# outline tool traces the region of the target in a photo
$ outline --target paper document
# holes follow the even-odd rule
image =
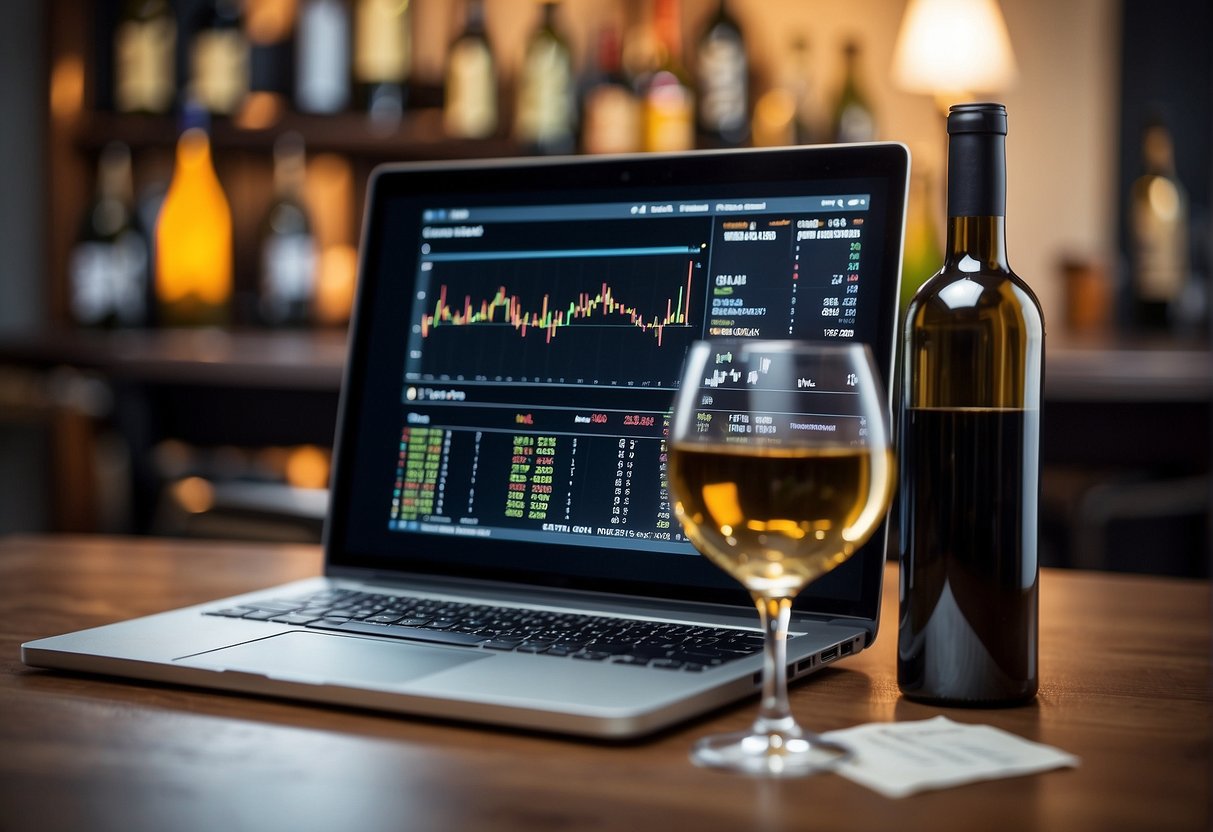
[[[853,749],[853,756],[836,769],[836,773],[889,797],[898,798],[926,790],[943,788],[977,781],[1028,774],[1063,767],[1078,767],[1079,758],[1055,748],[1027,740],[992,726],[964,724],[939,716],[928,720],[894,723],[873,723],[827,733],[824,737]]]

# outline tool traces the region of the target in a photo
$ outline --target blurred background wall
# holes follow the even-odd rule
[[[130,148],[137,194],[162,194],[178,132],[177,115],[130,115],[114,112],[114,29],[122,16],[156,4],[119,0],[11,0],[0,5],[0,464],[0,531],[108,531],[310,540],[318,535],[344,341],[343,328],[365,179],[376,163],[401,159],[518,154],[532,150],[512,134],[510,116],[528,42],[543,19],[535,0],[483,0],[484,17],[500,83],[502,122],[487,139],[453,139],[442,130],[442,89],[453,42],[465,26],[468,2],[413,0],[404,4],[411,26],[407,106],[396,123],[372,125],[354,98],[333,116],[299,115],[288,94],[213,120],[215,167],[235,213],[235,326],[226,330],[91,332],[72,323],[67,272],[106,146],[116,139]],[[1149,3],[1142,0],[1009,0],[999,5],[1015,57],[1016,76],[993,96],[1008,106],[1008,229],[1011,264],[1036,289],[1046,313],[1051,347],[1046,522],[1052,563],[1208,573],[1211,364],[1208,357],[1210,192],[1213,187],[1213,9],[1201,0]],[[748,50],[750,107],[767,91],[791,83],[806,91],[822,140],[846,81],[845,44],[859,46],[853,78],[875,122],[875,138],[902,141],[913,150],[915,175],[908,248],[942,244],[946,135],[936,98],[903,88],[894,59],[908,0],[726,0]],[[1170,325],[1146,333],[1134,327],[1128,217],[1131,188],[1143,172],[1142,130],[1161,115],[1174,143],[1175,175],[1188,195],[1191,264]],[[257,321],[255,292],[263,219],[274,198],[275,141],[284,132],[300,133],[307,155],[303,196],[321,252],[316,267],[336,309],[286,333]],[[625,53],[650,47],[655,11],[674,9],[684,65],[692,69],[699,40],[720,9],[719,0],[562,0],[553,13],[580,80],[589,77],[604,22],[623,32]],[[248,34],[263,40],[262,58],[291,54],[296,13],[311,0],[247,0],[235,4]],[[1108,552],[1083,556],[1079,540],[1133,537],[1132,528],[1150,540],[1201,551],[1171,564]],[[199,15],[227,6],[229,0],[176,0],[169,5],[184,43]],[[907,250],[907,275],[920,280],[937,253],[914,265]],[[348,13],[370,1],[337,0]],[[181,51],[175,61],[180,77],[188,61]]]

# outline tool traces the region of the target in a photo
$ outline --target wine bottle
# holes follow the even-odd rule
[[[467,17],[463,31],[451,46],[447,60],[443,116],[445,133],[455,138],[487,138],[496,132],[498,125],[498,94],[495,62],[486,31],[483,0],[468,0]]]
[[[306,173],[304,143],[300,134],[285,133],[275,142],[273,171],[275,196],[262,228],[261,249],[260,314],[264,323],[273,326],[306,326],[311,324],[316,280],[316,248],[309,215],[302,199]]]
[[[1130,195],[1131,284],[1133,297],[1133,317],[1136,327],[1146,331],[1167,329],[1189,275],[1187,194],[1176,176],[1171,135],[1162,121],[1153,121],[1145,129],[1142,144],[1143,174],[1132,185]]]
[[[407,84],[411,69],[412,49],[412,34],[408,0],[358,0],[355,11],[353,75],[358,88],[361,101],[373,123],[385,129],[394,128],[400,121],[406,104]]]
[[[844,45],[844,80],[834,108],[832,126],[833,142],[868,142],[876,139],[876,123],[874,114],[859,79],[858,65],[861,51],[858,42],[851,40]]]
[[[171,109],[175,92],[175,73],[174,68],[177,25],[173,10],[167,0],[126,0],[115,33],[115,73],[114,100],[117,111],[157,114],[167,113]]]
[[[779,81],[755,100],[750,141],[756,146],[769,146],[814,143],[820,140],[817,122],[814,89],[814,74],[810,64],[808,40],[803,34],[796,34],[791,39],[789,49],[791,59],[779,75]]]
[[[214,168],[205,112],[190,101],[183,112],[183,129],[177,144],[175,166],[156,226],[155,282],[159,322],[169,325],[219,325],[229,322],[233,284],[232,221],[229,203]]]
[[[345,110],[349,102],[350,68],[350,25],[348,8],[343,0],[305,0],[299,8],[296,38],[295,101],[299,110],[306,113],[329,114]]]
[[[621,43],[617,29],[607,24],[598,31],[596,55],[592,76],[587,81],[583,97],[582,148],[585,153],[600,154],[635,152],[640,149],[640,104],[633,87],[623,70]]]
[[[680,12],[677,0],[657,0],[654,11],[654,25],[657,49],[656,66],[642,83],[643,149],[650,151],[683,151],[695,148],[694,94],[681,60],[681,41]]]
[[[1041,387],[1045,332],[1040,305],[1030,288],[1009,269],[1005,240],[1005,161],[1006,109],[1000,104],[953,105],[948,116],[948,219],[944,266],[913,297],[906,315],[901,452],[900,515],[901,603],[897,676],[902,693],[910,698],[940,703],[983,706],[1017,704],[1033,699],[1037,690],[1038,563],[1037,558]]]
[[[541,153],[567,153],[573,150],[575,142],[575,79],[570,48],[566,39],[557,29],[555,18],[557,3],[552,0],[543,0],[541,21],[529,40],[525,51],[519,82],[514,136],[526,147]]]
[[[742,145],[749,138],[749,99],[748,78],[749,68],[745,42],[739,23],[729,14],[725,0],[719,0],[717,11],[698,42],[696,54],[696,74],[698,137],[701,145],[711,147]]]
[[[243,15],[239,0],[212,0],[203,10],[191,41],[190,54],[190,93],[210,113],[218,115],[233,115],[242,104],[250,86],[250,45],[243,26]]]
[[[96,193],[86,213],[70,257],[69,267],[70,309],[73,320],[82,326],[138,326],[147,323],[149,284],[149,244],[135,213],[130,150],[122,143],[110,143],[102,151],[99,162]]]

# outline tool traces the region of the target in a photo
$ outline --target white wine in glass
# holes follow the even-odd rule
[[[748,589],[757,607],[765,638],[763,694],[759,716],[749,731],[701,739],[691,756],[699,764],[760,774],[801,775],[831,767],[845,758],[847,750],[801,728],[792,716],[787,698],[786,645],[792,601],[805,586],[847,560],[866,541],[885,516],[892,492],[894,461],[889,436],[889,405],[868,348],[861,344],[834,345],[792,341],[712,340],[696,342],[688,353],[673,410],[669,482],[679,520],[698,550]]]

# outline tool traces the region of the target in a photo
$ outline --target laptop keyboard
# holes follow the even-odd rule
[[[295,598],[277,599],[210,611],[207,615],[277,622],[319,630],[392,637],[420,642],[602,662],[693,672],[700,672],[761,651],[764,642],[759,632],[735,629],[487,605],[341,589],[334,589]]]

